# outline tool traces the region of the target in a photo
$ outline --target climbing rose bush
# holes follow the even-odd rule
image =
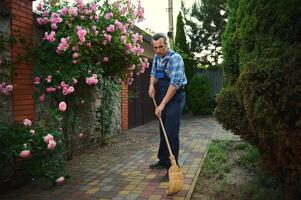
[[[1,161],[0,166],[0,173],[3,177],[2,171],[7,172],[7,166],[13,172],[20,170],[28,172],[33,178],[39,178],[44,177],[53,182],[54,184],[60,177],[60,182],[67,175],[64,168],[64,161],[62,156],[63,146],[63,140],[61,132],[57,130],[42,128],[37,124],[28,119],[24,119],[22,123],[11,123],[7,124],[0,121],[0,145],[1,149],[0,156]]]
[[[38,24],[45,30],[36,59],[36,68],[34,81],[40,101],[45,101],[46,98],[55,96],[60,111],[64,112],[68,107],[64,101],[65,97],[75,92],[79,81],[84,81],[88,86],[92,87],[98,84],[101,76],[119,82],[123,81],[129,84],[133,81],[132,74],[139,74],[144,72],[145,68],[149,67],[148,59],[142,56],[144,51],[140,44],[144,41],[142,35],[134,32],[134,23],[144,20],[144,10],[139,0],[136,6],[129,0],[120,0],[110,4],[106,4],[105,1],[94,1],[90,3],[84,3],[83,0],[76,0],[73,5],[65,1],[43,1],[36,7],[40,14],[37,20]]]
[[[2,94],[9,95],[13,89],[13,85],[9,84],[5,83],[7,82],[4,82],[0,83],[0,94]]]

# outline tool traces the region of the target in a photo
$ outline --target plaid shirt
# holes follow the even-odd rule
[[[185,74],[184,63],[182,57],[177,53],[171,50],[168,50],[166,56],[163,58],[156,54],[155,55],[153,59],[152,67],[151,72],[151,76],[153,76],[157,79],[157,72],[158,70],[162,70],[164,69],[166,60],[168,60],[168,62],[165,69],[165,72],[170,79],[170,84],[174,85],[178,90],[180,87],[184,87],[187,83],[187,79]],[[157,66],[154,65],[157,63]],[[170,54],[173,53],[172,55]]]

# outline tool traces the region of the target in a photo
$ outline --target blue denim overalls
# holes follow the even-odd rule
[[[172,98],[166,105],[161,114],[162,120],[169,140],[172,151],[175,157],[177,163],[178,163],[179,145],[180,145],[179,140],[179,136],[180,120],[182,112],[184,107],[185,101],[185,94],[184,90],[180,88]],[[170,84],[170,79],[166,73],[165,70],[169,60],[166,59],[163,70],[158,70],[156,74],[158,79],[157,86],[158,101],[160,105],[160,103],[163,99],[167,91]],[[169,159],[169,154],[166,143],[161,127],[160,128],[160,144],[158,152],[158,158],[160,163],[169,167],[171,165]],[[155,62],[155,67],[157,67],[157,59]],[[170,56],[173,54],[171,52]]]

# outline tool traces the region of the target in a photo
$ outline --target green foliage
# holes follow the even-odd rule
[[[23,144],[30,139],[30,134],[26,127],[19,124],[6,124],[2,122],[0,124],[0,148],[1,146],[0,158],[2,162],[0,162],[0,168],[3,169],[3,167],[9,163],[10,159],[18,156],[19,154],[23,149]],[[28,132],[28,135],[23,133]]]
[[[36,51],[33,51],[33,60],[35,64],[35,74],[34,81],[36,89],[35,96],[39,98],[41,104],[48,103],[50,109],[56,110],[60,109],[59,114],[62,118],[62,126],[64,141],[68,159],[72,159],[76,139],[79,132],[86,132],[88,137],[95,122],[99,122],[102,132],[101,137],[112,132],[112,123],[117,93],[117,84],[126,83],[131,83],[133,74],[140,74],[149,66],[148,59],[142,56],[143,52],[141,45],[143,41],[143,36],[134,31],[134,24],[143,20],[143,8],[140,2],[134,5],[130,2],[123,0],[112,3],[111,2],[94,0],[87,3],[83,1],[78,1],[71,3],[65,0],[61,1],[53,0],[42,2],[38,9],[41,15],[37,18],[37,21],[45,31],[43,39],[38,45]],[[95,102],[97,97],[96,92],[102,93],[98,96],[101,100],[101,106],[97,109],[97,119],[95,120]]]
[[[227,14],[228,10],[226,4],[226,0],[202,0],[194,3],[191,9],[183,9],[185,22],[189,30],[188,34],[190,38],[191,42],[191,52],[203,53],[200,57],[200,64],[207,66],[214,65],[218,64],[221,58],[221,47],[222,35],[224,31],[226,24]]]
[[[256,173],[255,186],[247,185],[243,190],[245,194],[251,197],[255,200],[269,199],[276,200],[282,200],[284,199],[283,190],[282,186],[280,182],[277,178],[270,176],[260,172]]]
[[[176,27],[175,44],[175,45],[184,52],[187,53],[189,52],[189,46],[186,39],[186,34],[184,29],[184,25],[183,18],[181,13],[180,11],[177,17]]]
[[[230,11],[230,17],[227,29],[223,48],[225,53],[225,70],[232,88],[224,91],[218,101],[218,107],[216,113],[220,122],[235,133],[240,135],[259,147],[266,168],[271,174],[276,175],[285,183],[285,198],[293,199],[301,195],[301,162],[300,158],[301,146],[300,134],[301,130],[300,106],[301,94],[301,51],[300,30],[301,14],[300,10],[301,2],[294,0],[284,2],[275,0],[263,2],[258,0],[247,1],[243,0],[238,5],[236,1],[229,1]],[[241,126],[237,128],[240,118]],[[237,71],[241,71],[237,79]]]
[[[239,57],[238,53],[240,45],[239,44],[238,35],[236,32],[236,14],[238,7],[239,0],[228,0],[227,3],[229,5],[228,18],[227,25],[223,34],[222,41],[222,47],[223,61],[222,63],[225,75],[225,83],[231,85],[235,84],[236,81],[239,75]]]
[[[194,56],[189,49],[189,43],[188,45],[186,38],[186,34],[183,19],[181,12],[179,12],[177,19],[176,34],[175,39],[175,43],[174,50],[178,52],[182,57],[184,62],[185,68],[185,73],[187,77],[188,83],[189,84],[196,72],[197,65],[197,61],[194,57]]]
[[[239,149],[244,151],[244,154],[236,161],[239,165],[244,167],[247,168],[254,168],[258,167],[255,165],[259,162],[260,154],[259,150],[253,146],[247,143],[242,143],[242,144]]]
[[[281,182],[277,179],[262,172],[260,166],[262,162],[258,148],[255,147],[243,141],[232,141],[214,140],[209,144],[208,152],[203,164],[201,174],[197,184],[196,189],[201,188],[200,185],[207,185],[203,182],[209,181],[210,185],[210,189],[214,189],[215,193],[210,193],[211,198],[213,196],[217,198],[227,192],[230,197],[236,199],[254,199],[258,200],[263,199],[268,199],[279,200],[283,199],[283,190]],[[232,176],[238,176],[238,180],[233,183]],[[204,190],[208,191],[208,187]],[[202,184],[198,183],[202,181]],[[244,178],[248,180],[243,180]]]
[[[185,33],[183,18],[181,13],[180,11],[177,17],[176,32],[174,50],[178,52],[181,56],[183,59],[185,68],[185,72],[187,80],[188,81],[186,87],[189,87],[191,81],[196,72],[197,61],[194,57],[194,55],[190,52],[189,48],[189,44],[187,43],[186,36],[186,31]],[[187,90],[186,93],[186,102],[184,111],[188,113],[190,109],[189,107],[191,99],[190,94]]]
[[[71,6],[67,1],[61,1],[57,4],[45,4],[42,11],[43,15],[48,12],[49,17],[56,13],[62,21],[56,24],[57,29],[52,28],[53,23],[40,24],[47,30],[45,34],[55,33],[55,40],[45,39],[40,44],[33,60],[36,64],[36,75],[42,78],[41,84],[39,85],[40,93],[44,92],[45,88],[56,85],[60,85],[63,80],[67,84],[73,84],[73,80],[77,79],[90,77],[94,74],[98,75],[102,75],[115,81],[122,78],[126,83],[133,73],[139,73],[144,67],[144,61],[138,51],[141,48],[142,36],[134,34],[131,24],[140,18],[132,13],[137,9],[130,4],[127,5],[125,1],[120,1],[119,5],[115,4],[109,5],[99,1],[93,1],[90,3],[76,3]],[[76,10],[76,17],[71,14],[62,14],[62,10],[67,8]],[[53,76],[50,84],[44,80],[49,75]],[[109,13],[113,14],[108,20],[104,17]],[[64,48],[58,48],[64,44],[63,39],[66,44]],[[120,24],[120,28],[116,25],[117,19]],[[121,12],[120,8],[125,8],[124,13]],[[121,36],[124,36],[124,42],[121,41]],[[56,19],[51,16],[50,21]],[[108,31],[109,27],[114,28],[115,28]],[[135,47],[137,52],[131,49]],[[130,44],[130,48],[125,47]],[[132,65],[136,65],[131,70]]]
[[[210,90],[210,85],[208,77],[204,76],[196,75],[192,78],[191,84],[188,87],[188,91],[190,95],[190,104],[189,106],[193,114],[194,115],[209,114],[211,113],[210,102],[210,98],[209,94]]]
[[[244,108],[237,100],[235,87],[230,86],[225,88],[217,95],[216,99],[216,103],[217,105],[214,111],[214,114],[217,120],[221,123],[223,128],[227,130],[231,130],[234,134],[241,135],[244,137],[248,135],[251,135],[249,129],[250,131],[250,128],[246,117],[245,114]]]
[[[96,114],[97,112],[97,119],[101,125],[101,134],[100,139],[101,143],[106,143],[109,136],[112,135],[114,123],[113,122],[115,110],[118,105],[116,105],[120,102],[119,99],[120,89],[121,91],[120,85],[113,82],[109,80],[103,79],[103,83],[100,86],[98,92],[99,90],[99,95],[101,98],[101,104],[97,109]]]
[[[209,177],[212,176],[218,175],[220,177],[218,178],[223,178],[224,174],[228,172],[230,166],[226,163],[229,158],[229,156],[225,150],[226,147],[229,143],[229,141],[218,141],[216,140],[211,143],[208,149],[207,155],[202,168],[202,173]]]
[[[53,182],[53,183],[60,177],[66,175],[64,168],[64,162],[62,156],[62,148],[63,140],[60,132],[32,126],[31,127],[21,124],[17,123],[11,124],[7,124],[0,121],[0,149],[1,147],[0,158],[1,159],[0,166],[1,172],[6,173],[8,168],[12,175],[12,177],[16,172],[20,170],[28,172],[31,176],[37,178],[44,177]],[[52,135],[56,143],[55,147],[49,150],[47,142],[44,141],[44,137],[48,135],[48,133]],[[21,158],[20,153],[24,150],[30,150],[30,156],[26,158]],[[7,174],[1,174],[1,178],[7,176]],[[34,129],[34,133],[30,132]]]

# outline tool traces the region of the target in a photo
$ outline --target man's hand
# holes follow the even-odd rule
[[[155,89],[153,85],[151,85],[150,84],[148,93],[151,98],[154,98],[155,96]]]
[[[155,110],[155,114],[157,117],[161,117],[162,110],[164,109],[165,105],[161,103]]]

